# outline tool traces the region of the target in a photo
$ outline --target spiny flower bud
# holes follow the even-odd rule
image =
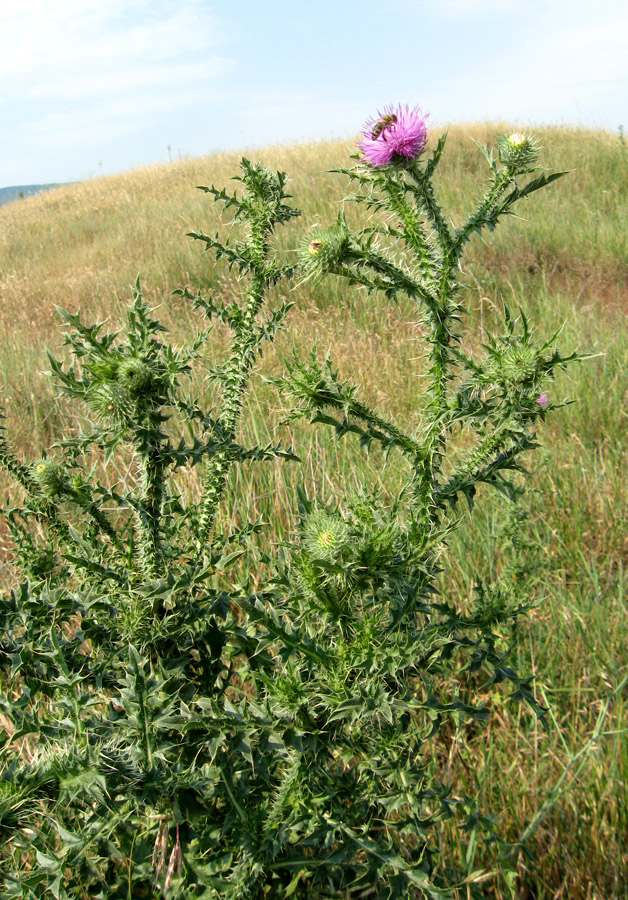
[[[85,483],[80,473],[74,473],[70,478],[70,486],[73,491],[80,491],[84,487]]]
[[[533,346],[517,344],[513,344],[505,348],[501,353],[499,359],[495,361],[496,380],[507,385],[519,387],[532,384],[537,375],[539,360],[536,350]]]
[[[522,347],[514,346],[505,353],[503,359],[503,371],[513,383],[524,383],[530,381],[535,377],[537,369],[537,356],[534,348],[530,347]]]
[[[312,559],[319,559],[331,562],[337,561],[343,550],[347,545],[349,536],[348,525],[339,516],[324,512],[310,514],[305,524],[303,536],[304,547]]]
[[[131,358],[122,361],[118,369],[117,381],[136,396],[153,394],[159,386],[159,376],[154,367],[143,360],[135,358]]]
[[[34,464],[32,471],[32,475],[38,486],[45,495],[49,497],[53,497],[58,496],[63,493],[67,486],[67,476],[63,467],[55,460],[51,458],[45,458]]]
[[[117,382],[108,382],[98,386],[90,400],[92,407],[99,418],[106,423],[121,427],[126,426],[136,410],[134,398],[128,387]]]
[[[307,237],[300,251],[300,261],[309,276],[322,277],[348,262],[351,254],[351,235],[343,215],[340,214],[336,223],[332,226],[325,228],[319,228]]]
[[[497,138],[498,155],[500,160],[513,175],[531,171],[537,164],[541,148],[537,140],[526,134],[515,132],[508,135],[502,135]]]

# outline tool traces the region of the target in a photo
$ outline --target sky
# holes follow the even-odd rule
[[[381,107],[399,102],[420,106],[435,126],[457,121],[503,120],[526,127],[541,123],[574,124],[613,130],[628,122],[628,3],[624,0],[315,0],[27,0],[0,0],[0,186],[84,180],[150,164],[225,150],[316,139],[349,138]]]

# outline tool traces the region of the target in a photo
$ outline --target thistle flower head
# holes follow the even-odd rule
[[[549,397],[547,393],[543,392],[536,399],[536,403],[538,407],[544,408],[548,405],[549,401]]]
[[[514,132],[499,136],[496,141],[500,160],[512,174],[519,174],[531,171],[537,165],[541,147],[537,140],[531,136],[520,132]]]
[[[418,107],[411,108],[407,105],[387,106],[382,112],[378,112],[377,116],[366,123],[362,131],[363,139],[357,142],[368,164],[373,167],[381,167],[390,163],[403,162],[417,158],[423,151],[427,142],[427,118]]]

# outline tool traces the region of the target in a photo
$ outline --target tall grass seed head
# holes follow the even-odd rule
[[[393,163],[404,163],[419,157],[427,144],[427,115],[422,113],[419,108],[401,105],[385,107],[383,112],[378,111],[377,116],[366,123],[361,132],[363,138],[358,141],[358,147],[362,152],[365,160],[371,167],[380,167]]]
[[[499,159],[513,175],[528,172],[535,168],[539,158],[541,148],[539,142],[531,136],[523,133],[516,132],[502,135],[496,139]]]
[[[349,538],[349,529],[347,524],[340,516],[325,512],[317,512],[309,515],[305,523],[303,531],[303,544],[307,554],[313,559],[319,559],[329,562],[336,562],[340,557],[344,549],[348,546]]]

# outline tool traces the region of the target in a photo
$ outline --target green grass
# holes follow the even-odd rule
[[[517,841],[541,810],[544,814],[517,861],[520,897],[601,900],[628,897],[628,748],[625,689],[610,696],[628,672],[628,459],[626,435],[628,423],[628,164],[616,134],[563,128],[541,128],[545,165],[571,173],[528,202],[524,221],[512,218],[485,242],[475,239],[464,271],[471,342],[478,342],[503,302],[527,312],[545,334],[565,323],[560,347],[595,354],[549,386],[550,397],[575,401],[549,418],[541,433],[544,449],[529,461],[533,470],[525,534],[534,563],[528,587],[540,600],[518,649],[521,667],[537,674],[537,698],[551,707],[549,733],[501,700],[495,701],[490,726],[451,737],[453,791],[477,795],[507,840]],[[195,319],[171,290],[182,285],[237,292],[235,277],[215,266],[184,233],[201,228],[210,234],[222,227],[217,208],[194,185],[224,185],[237,168],[238,156],[226,154],[146,169],[55,190],[0,208],[0,376],[5,393],[9,434],[26,456],[34,457],[74,421],[72,412],[59,404],[42,370],[47,366],[43,347],[61,343],[55,304],[118,322],[137,272],[141,273],[146,296],[176,335],[190,331]],[[411,305],[391,304],[330,280],[321,286],[299,285],[289,293],[296,304],[286,328],[260,370],[276,374],[293,347],[304,353],[315,342],[323,355],[329,348],[343,375],[352,377],[381,409],[417,423],[421,393],[421,363]],[[225,507],[224,516],[263,515],[276,535],[291,527],[296,481],[319,485],[324,498],[336,496],[342,486],[367,483],[392,493],[402,480],[393,458],[386,465],[379,454],[366,458],[347,437],[338,445],[322,432],[282,425],[281,399],[258,378],[244,429],[260,438],[292,442],[304,463],[258,466],[237,474],[234,503]],[[302,219],[277,237],[286,255],[314,222],[330,222],[347,188],[343,178],[326,170],[347,163],[347,144],[324,143],[259,150],[253,157],[288,172]],[[466,598],[475,575],[498,571],[504,562],[499,535],[505,505],[496,497],[484,494],[451,543],[452,563],[443,591]],[[440,177],[441,197],[456,222],[479,191],[485,163],[470,137],[488,141],[500,128],[482,124],[452,127]],[[493,849],[443,833],[442,842],[471,870],[494,865]],[[496,881],[490,879],[477,886],[484,896],[502,897]],[[224,336],[217,331],[210,342],[209,355],[220,356]],[[593,744],[590,740],[606,697],[608,710]],[[200,373],[195,387],[205,390]],[[114,477],[128,477],[122,466]]]

